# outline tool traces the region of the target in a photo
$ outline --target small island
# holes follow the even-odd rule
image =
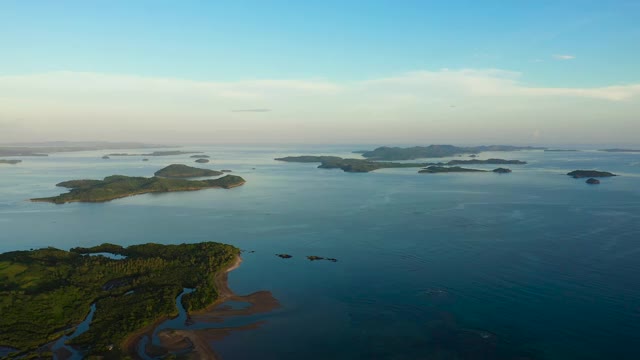
[[[195,154],[202,153],[199,151],[184,151],[172,150],[170,151],[156,151],[149,153],[138,154],[122,153],[113,153],[105,155],[107,156],[150,156],[148,157],[155,156],[173,156],[178,155]]]
[[[209,160],[205,158],[200,158],[194,161],[197,163],[209,163]]]
[[[433,165],[421,170],[417,173],[427,173],[431,174],[440,173],[459,173],[480,172],[488,172],[485,170],[473,169],[458,167],[457,166],[451,167],[439,166]]]
[[[110,156],[106,155],[102,156],[102,159],[110,159]]]
[[[121,198],[148,193],[159,193],[183,191],[191,191],[214,188],[221,188],[228,189],[243,185],[245,181],[241,176],[229,175],[216,179],[204,180],[192,180],[154,177],[150,178],[140,177],[132,177],[120,175],[113,175],[100,180],[73,180],[60,183],[56,186],[70,188],[69,192],[51,197],[30,199],[34,202],[48,202],[56,204],[61,204],[73,202],[105,202]]]
[[[218,176],[224,174],[219,171],[207,169],[196,168],[181,164],[173,164],[155,172],[155,176],[170,178],[186,178],[195,177]]]
[[[276,254],[276,256],[277,256],[284,259],[288,259],[293,257],[292,255],[286,254]]]
[[[0,159],[0,164],[7,164],[14,165],[22,162],[22,160],[6,160]]]
[[[548,152],[577,152],[580,150],[570,149],[546,149],[543,151]]]
[[[94,356],[107,356],[113,360],[134,356],[125,344],[129,336],[159,320],[177,315],[176,300],[182,293],[182,304],[188,312],[206,308],[217,300],[220,286],[227,286],[218,279],[219,274],[226,276],[225,270],[236,264],[239,257],[239,250],[233,246],[211,242],[194,244],[168,245],[151,244],[136,245],[125,248],[110,243],[92,248],[75,248],[68,251],[51,248],[28,251],[17,251],[0,254],[0,323],[0,328],[12,330],[0,332],[0,345],[14,349],[11,358],[52,358],[55,352],[62,359],[69,348],[81,352],[83,358]],[[69,336],[69,334],[84,320],[88,319],[88,330]],[[89,256],[107,251],[120,257],[116,260],[103,256]],[[184,289],[196,290],[183,295]]]
[[[337,262],[338,260],[334,258],[327,258],[313,255],[311,256],[307,256],[307,259],[311,261],[326,260],[326,261]]]
[[[585,182],[588,184],[600,184],[600,180],[594,178],[590,178]]]
[[[292,156],[277,158],[274,160],[288,162],[311,163],[321,163],[317,168],[328,169],[340,169],[346,172],[368,172],[385,168],[408,168],[423,167],[427,164],[421,163],[405,163],[383,162],[360,159],[346,159],[334,156],[312,156],[306,155],[304,156]]]
[[[612,149],[601,149],[598,151],[607,152],[613,152],[611,153],[619,152],[636,153],[640,153],[640,150],[636,149],[615,148],[614,148],[610,148]]]
[[[431,165],[438,165],[440,166],[445,165],[449,166],[456,165],[481,165],[485,164],[494,165],[520,165],[527,164],[527,162],[519,160],[510,160],[491,158],[492,159],[481,160],[477,159],[467,160],[452,160],[446,163],[442,163],[430,164]]]
[[[614,174],[609,172],[604,171],[590,170],[576,170],[571,172],[567,173],[568,176],[572,176],[574,178],[590,178],[605,177],[609,177],[618,176]]]
[[[495,172],[493,173],[498,173],[502,174],[511,173],[512,171],[510,169],[506,168],[497,168],[491,171]]]
[[[201,154],[203,155],[193,155],[189,157],[192,158],[198,158],[196,159],[203,158],[201,159],[211,158],[209,157],[211,156],[207,155]]]

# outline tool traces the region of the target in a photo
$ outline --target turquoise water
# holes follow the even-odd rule
[[[229,243],[246,250],[241,267],[229,274],[230,287],[240,294],[269,289],[283,307],[256,318],[266,321],[256,330],[236,332],[212,346],[226,359],[525,359],[640,359],[640,164],[640,154],[594,152],[559,153],[545,152],[484,153],[480,156],[527,160],[529,165],[512,165],[513,174],[417,174],[417,169],[388,169],[365,174],[351,174],[336,170],[315,169],[317,165],[275,162],[273,157],[304,154],[322,154],[357,157],[349,152],[363,146],[301,148],[197,147],[212,156],[211,163],[198,166],[215,169],[230,169],[248,181],[244,186],[233,189],[135,196],[101,204],[65,204],[30,203],[24,199],[55,195],[65,189],[55,188],[54,183],[75,178],[98,178],[114,174],[150,176],[155,170],[172,163],[193,164],[188,155],[152,158],[147,163],[136,157],[99,159],[105,152],[62,153],[45,158],[25,158],[21,165],[0,167],[0,251],[52,246],[65,249],[114,242],[124,245],[147,242],[170,243],[213,241]],[[592,168],[620,173],[620,177],[602,179],[602,184],[593,187],[564,175],[567,171]],[[339,262],[307,261],[307,254],[337,258]],[[293,259],[279,259],[275,253],[291,253]]]

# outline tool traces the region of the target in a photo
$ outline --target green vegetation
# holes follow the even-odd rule
[[[119,359],[125,357],[122,341],[129,335],[163,317],[176,314],[175,299],[186,288],[192,288],[197,290],[183,298],[185,308],[191,310],[201,309],[214,302],[218,295],[214,281],[214,274],[233,261],[239,254],[239,250],[233,246],[210,242],[195,244],[168,245],[150,244],[132,246],[125,248],[110,243],[92,248],[78,248],[67,251],[49,248],[32,251],[20,251],[0,254],[0,330],[0,346],[8,346],[19,350],[19,354],[34,356],[42,345],[50,343],[61,336],[85,318],[91,304],[95,303],[97,308],[89,330],[70,342],[88,351],[87,355],[108,354],[108,358]],[[108,251],[127,257],[121,260],[115,260],[100,256],[87,256],[82,254],[103,252]],[[116,346],[112,351],[107,351],[110,345]]]
[[[180,164],[173,164],[155,172],[155,175],[160,177],[181,178],[197,177],[212,176],[217,176],[222,175],[222,172],[208,169],[202,169]]]
[[[459,167],[451,167],[437,166],[433,165],[419,171],[419,173],[449,173],[472,172],[487,172],[486,170],[472,169],[465,168]]]
[[[362,153],[362,157],[375,160],[409,160],[423,158],[432,158],[445,157],[468,153],[475,154],[480,152],[493,151],[509,151],[532,150],[539,150],[545,148],[535,147],[524,147],[504,145],[477,146],[475,147],[461,147],[450,145],[431,145],[427,146],[417,146],[408,148],[392,147],[380,147],[374,150]]]
[[[372,161],[361,159],[345,159],[334,156],[295,156],[291,157],[276,158],[275,160],[289,162],[313,163],[318,162],[322,163],[317,168],[332,169],[339,168],[346,172],[368,172],[384,168],[407,168],[422,167],[426,165],[422,163],[404,163],[382,162]]]
[[[4,160],[0,159],[0,164],[9,164],[14,165],[19,163],[23,161],[21,160]]]
[[[495,173],[511,173],[512,171],[510,169],[506,168],[497,168],[493,170],[491,170]]]
[[[147,193],[157,193],[179,191],[191,191],[212,188],[223,188],[228,189],[245,184],[244,178],[233,175],[227,175],[218,179],[202,180],[171,179],[156,177],[149,178],[141,177],[131,177],[119,175],[114,175],[105,178],[104,180],[73,180],[64,182],[57,185],[71,188],[69,192],[52,197],[31,199],[32,201],[43,202],[49,202],[59,204],[71,202],[104,202],[120,198]]]
[[[518,165],[527,164],[527,162],[519,160],[509,160],[490,158],[492,159],[482,160],[477,159],[467,160],[452,160],[446,163],[446,165],[467,165],[472,164],[470,165],[483,164],[496,164],[500,165],[509,164]],[[437,164],[440,165],[442,164]]]
[[[614,174],[609,172],[604,171],[590,170],[576,170],[568,173],[566,174],[575,178],[590,178],[603,177],[607,177],[618,176]]]

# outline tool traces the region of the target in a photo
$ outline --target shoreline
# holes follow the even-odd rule
[[[203,309],[194,312],[188,313],[188,317],[194,314],[204,313],[235,295],[229,287],[227,281],[228,277],[228,273],[238,268],[242,262],[242,259],[240,255],[236,255],[235,259],[229,263],[226,267],[219,270],[214,276],[214,282],[218,291],[218,298],[210,305]],[[142,337],[146,335],[151,337],[156,327],[157,327],[162,323],[175,317],[176,316],[163,316],[144,328],[140,329],[129,335],[122,341],[121,346],[124,353],[135,359],[140,359],[137,351],[137,347]],[[213,360],[219,360],[215,357],[209,357]]]

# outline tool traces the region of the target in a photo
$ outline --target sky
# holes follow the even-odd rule
[[[178,143],[314,143],[419,144],[442,143],[476,144],[491,143],[520,144],[640,144],[640,1],[538,1],[415,1],[405,0],[383,1],[332,0],[316,1],[178,1],[148,0],[72,1],[0,0],[0,142],[68,140],[115,140]]]

